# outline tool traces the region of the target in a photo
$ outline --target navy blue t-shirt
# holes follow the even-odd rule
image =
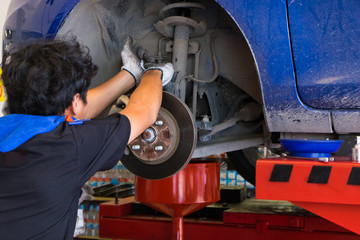
[[[81,125],[70,125],[66,122],[60,124],[57,128],[50,132],[37,135],[14,150],[6,153],[0,153],[0,240],[47,239],[51,240],[64,239],[72,239],[76,222],[78,203],[81,192],[81,187],[98,171],[106,170],[115,166],[122,156],[130,135],[130,123],[126,116],[119,114],[114,114],[103,119],[94,119],[90,121],[86,121]]]

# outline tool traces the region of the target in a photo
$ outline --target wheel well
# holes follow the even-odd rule
[[[204,5],[206,9],[197,9],[184,15],[196,21],[205,21],[207,28],[204,35],[192,37],[188,43],[197,42],[198,48],[189,54],[186,67],[188,76],[197,75],[197,79],[203,80],[207,83],[199,82],[197,97],[206,96],[206,106],[198,112],[207,108],[213,126],[233,118],[243,109],[243,116],[248,115],[250,119],[241,118],[230,125],[225,130],[215,134],[210,140],[206,140],[205,145],[212,143],[224,142],[238,140],[249,134],[258,134],[262,132],[260,123],[263,119],[262,112],[262,96],[255,62],[250,47],[238,26],[227,12],[215,1],[200,0],[193,1]],[[99,71],[91,83],[91,87],[97,86],[114,75],[120,70],[121,62],[120,52],[127,36],[133,36],[136,52],[140,46],[147,50],[147,54],[157,61],[172,61],[172,41],[157,31],[154,26],[163,17],[158,15],[162,8],[175,1],[156,0],[112,1],[104,1],[90,0],[82,1],[74,8],[60,28],[57,35],[58,38],[71,34],[76,36],[78,40],[88,47],[95,63],[99,66]],[[185,101],[191,108],[194,101],[193,86],[194,82],[187,76]],[[229,144],[230,150],[222,147],[215,148],[211,151],[232,151],[241,149],[243,145]],[[202,116],[198,116],[197,127],[202,124]],[[176,87],[171,88],[171,83],[169,91],[176,94]],[[248,106],[249,102],[257,104]],[[242,101],[235,105],[235,101]],[[210,79],[216,79],[210,83]],[[216,152],[208,152],[209,155]],[[240,125],[236,123],[240,121]]]

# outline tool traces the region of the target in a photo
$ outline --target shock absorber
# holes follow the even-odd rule
[[[158,32],[168,38],[173,39],[172,48],[172,61],[174,69],[177,74],[174,83],[174,94],[180,98],[185,103],[186,89],[186,76],[188,75],[187,70],[187,63],[189,51],[189,42],[190,38],[197,37],[205,34],[207,27],[206,23],[203,21],[198,22],[191,18],[191,11],[194,9],[205,9],[204,5],[198,3],[186,2],[180,2],[176,3],[170,4],[160,9],[160,16],[162,20],[157,22],[155,26]],[[176,12],[176,14],[172,13]]]

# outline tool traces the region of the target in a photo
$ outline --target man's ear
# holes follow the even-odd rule
[[[73,99],[72,103],[70,107],[73,114],[73,116],[79,115],[81,111],[82,108],[81,104],[81,100],[80,95],[79,93],[76,93],[73,98]]]
[[[80,94],[78,93],[76,93],[73,98],[71,105],[69,107],[65,109],[64,115],[70,115],[75,117],[75,116],[79,114],[80,110]]]

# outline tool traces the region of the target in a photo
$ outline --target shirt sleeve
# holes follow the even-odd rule
[[[75,125],[71,127],[74,134],[78,151],[78,161],[79,179],[80,187],[87,181],[98,171],[104,171],[113,168],[121,158],[127,145],[128,140],[130,136],[130,122],[126,116],[119,114],[114,114],[102,119],[95,119],[88,121],[84,121],[83,125]]]

